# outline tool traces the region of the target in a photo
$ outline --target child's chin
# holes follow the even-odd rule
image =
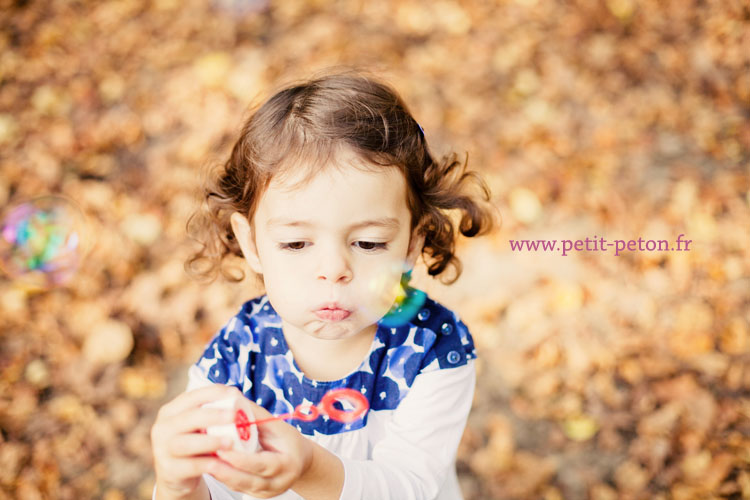
[[[345,338],[352,336],[352,333],[350,329],[344,328],[341,326],[328,323],[314,333],[313,334],[315,337],[324,340],[337,340]]]
[[[307,331],[313,336],[322,340],[338,340],[351,337],[356,335],[363,330],[361,329],[357,329],[349,321],[341,321],[337,322],[319,322],[322,324],[311,331]]]

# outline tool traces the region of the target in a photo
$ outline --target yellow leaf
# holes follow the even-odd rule
[[[563,423],[563,431],[568,438],[577,441],[585,441],[594,436],[599,429],[597,421],[590,417],[583,415],[582,415],[566,419]]]

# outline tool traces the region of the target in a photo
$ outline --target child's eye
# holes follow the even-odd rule
[[[383,249],[383,250],[387,248],[387,243],[374,242],[364,241],[358,241],[353,243],[363,250],[370,251],[376,250]]]
[[[303,249],[306,245],[306,242],[300,241],[294,241],[296,242],[282,243],[279,244],[279,248],[286,250],[298,251]]]

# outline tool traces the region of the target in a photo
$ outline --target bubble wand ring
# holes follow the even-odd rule
[[[326,393],[317,406],[313,405],[308,406],[298,405],[293,412],[250,422],[242,409],[238,410],[235,422],[238,432],[243,435],[247,427],[272,421],[293,419],[308,422],[315,420],[322,414],[327,416],[333,420],[342,423],[351,423],[362,417],[369,408],[369,402],[362,393],[353,389],[343,388],[341,389],[334,389]],[[350,411],[335,409],[334,403],[347,400],[354,409]]]
[[[321,400],[320,405],[324,413],[337,422],[346,423],[350,423],[356,421],[369,409],[369,402],[361,392],[351,389],[338,389],[327,392]],[[346,400],[351,403],[354,408],[353,411],[339,410],[334,407],[334,403],[342,399]]]
[[[295,410],[291,418],[307,422],[316,420],[320,414],[320,410],[315,406],[304,407],[300,404]],[[309,413],[305,413],[306,410]]]

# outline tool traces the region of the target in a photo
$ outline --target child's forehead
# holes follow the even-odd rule
[[[281,167],[277,173],[270,178],[268,185],[268,189],[290,193],[303,191],[316,182],[324,182],[333,176],[346,179],[361,178],[363,173],[384,176],[393,178],[396,173],[403,176],[397,167],[377,165],[371,162],[347,148],[342,148],[333,155],[323,161],[312,159],[298,159],[292,163]]]
[[[387,203],[389,199],[394,197],[405,200],[406,184],[404,176],[397,168],[380,167],[376,169],[365,169],[353,166],[340,166],[322,169],[311,173],[300,173],[279,179],[272,179],[263,195],[263,199],[272,199],[277,204],[295,204],[298,200],[321,199],[325,201],[330,199],[349,200],[367,199],[369,203],[379,205],[381,201]]]
[[[388,218],[392,217],[401,218],[409,216],[405,179],[401,170],[391,167],[381,167],[365,169],[357,166],[340,164],[335,167],[324,168],[309,175],[306,171],[271,182],[261,198],[255,217],[262,221],[269,221],[275,219],[322,219],[330,223],[346,221],[350,219]]]

